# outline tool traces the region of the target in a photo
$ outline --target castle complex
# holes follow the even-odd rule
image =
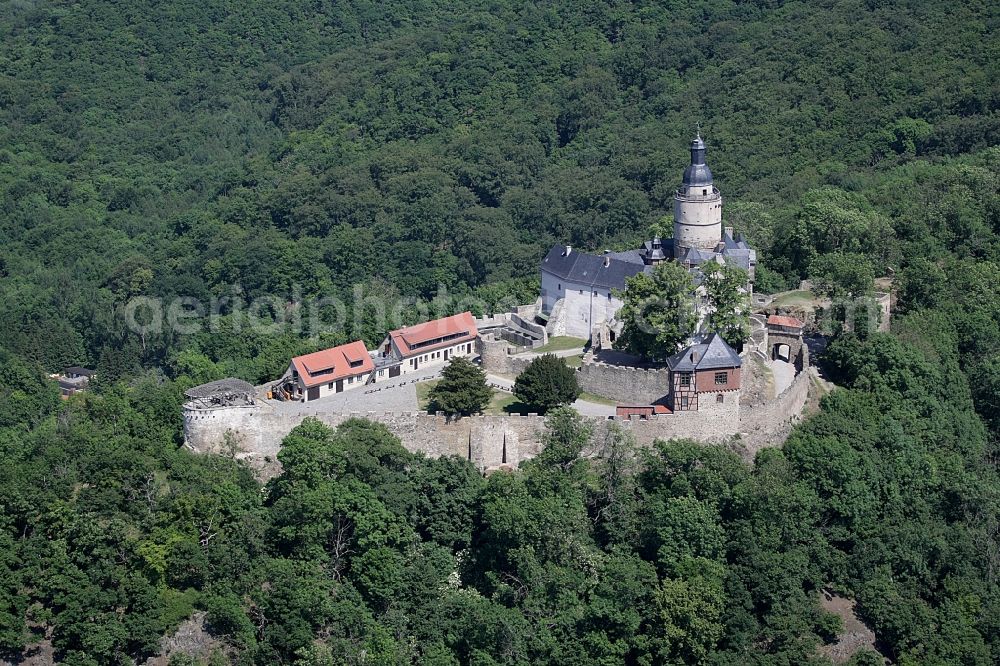
[[[347,404],[339,394],[364,388],[365,397],[434,378],[444,365],[456,357],[473,357],[494,377],[513,377],[536,356],[511,352],[543,345],[549,337],[567,335],[588,340],[591,350],[581,360],[576,376],[583,391],[618,403],[606,415],[589,414],[598,440],[613,421],[632,432],[640,444],[681,436],[706,442],[729,441],[738,436],[748,452],[777,440],[802,410],[809,391],[808,350],[802,343],[802,323],[786,318],[760,324],[740,355],[717,334],[700,328],[691,341],[660,366],[642,367],[623,362],[607,363],[593,355],[620,332],[622,323],[616,319],[627,279],[672,260],[689,270],[703,297],[703,266],[707,261],[739,267],[747,272],[746,294],[752,294],[757,254],[732,228],[722,228],[722,199],[705,159],[705,144],[699,135],[691,144],[691,161],[674,196],[673,238],[654,237],[637,250],[591,254],[560,245],[553,247],[541,263],[541,296],[535,304],[476,320],[469,311],[392,331],[377,349],[368,350],[362,340],[291,359],[285,374],[272,384],[256,388],[238,380],[224,380],[191,389],[184,407],[185,441],[194,451],[219,451],[229,448],[253,461],[274,460],[284,436],[308,415],[334,426],[355,415],[385,424],[408,449],[431,455],[457,455],[469,458],[483,471],[516,464],[538,453],[545,419],[533,414],[452,418],[407,410],[356,413],[343,405],[368,404],[369,398]],[[786,365],[794,365],[794,378],[772,401],[741,406],[741,391],[748,378],[747,357],[772,358],[779,354]],[[698,297],[699,311],[704,320],[706,299]],[[774,353],[769,352],[769,330],[775,337]]]

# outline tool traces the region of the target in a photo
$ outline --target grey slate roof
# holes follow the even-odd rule
[[[673,371],[691,371],[741,367],[742,362],[738,354],[716,333],[712,333],[704,342],[692,345],[672,356],[667,361],[668,367]]]
[[[646,267],[643,263],[638,250],[604,255],[594,255],[572,249],[567,255],[565,246],[557,245],[551,249],[542,262],[541,268],[568,282],[606,289],[624,289],[626,279],[644,271]],[[608,265],[604,265],[606,257]]]
[[[756,262],[756,252],[741,237],[738,241],[724,231],[721,241],[723,248],[718,252],[711,250],[704,250],[693,248],[680,248],[678,253],[674,253],[674,257],[679,263],[689,262],[693,266],[697,266],[720,255],[726,263],[749,271],[751,264]]]
[[[691,163],[686,169],[683,176],[683,184],[686,186],[699,186],[712,185],[713,181],[713,176],[705,161],[706,149],[706,145],[699,135],[692,141],[691,148]]]

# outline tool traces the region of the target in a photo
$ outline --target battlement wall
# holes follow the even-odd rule
[[[643,368],[614,365],[585,359],[577,371],[578,383],[583,391],[617,401],[621,404],[653,404],[668,394],[670,386],[670,376],[668,368]]]
[[[276,460],[284,437],[307,417],[313,417],[334,428],[350,418],[363,418],[383,424],[400,439],[406,449],[433,457],[455,455],[469,459],[481,470],[506,464],[515,467],[521,462],[538,455],[546,418],[535,414],[521,415],[482,415],[451,419],[443,415],[418,412],[376,412],[341,414],[301,411],[276,412],[266,406],[207,409],[184,408],[185,444],[194,451],[234,455],[255,464]],[[617,423],[634,434],[639,445],[648,445],[657,439],[689,438],[705,442],[723,442],[737,434],[739,427],[739,406],[736,400],[713,410],[711,417],[695,412],[655,415],[642,419],[637,416],[626,418],[583,417],[594,428],[596,447],[602,442],[609,423]]]

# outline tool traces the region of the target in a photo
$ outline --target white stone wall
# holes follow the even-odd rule
[[[470,340],[450,346],[421,354],[403,360],[401,366],[401,375],[414,373],[425,374],[427,370],[439,369],[446,364],[445,351],[447,351],[449,360],[455,356],[466,357],[475,355],[476,345],[475,340]],[[388,370],[382,378],[383,381],[388,379]],[[415,364],[414,359],[420,359]],[[380,380],[376,376],[376,381]]]
[[[707,197],[676,195],[674,202],[674,231],[675,245],[706,249],[714,248],[722,238],[722,197],[716,193]]]
[[[564,297],[564,292],[566,285],[562,283],[561,279],[545,269],[541,270],[541,302],[542,312],[546,314],[550,314],[555,306],[556,302]]]
[[[351,378],[344,377],[343,382],[343,392],[357,388],[365,385],[369,373],[365,373]],[[336,385],[336,381],[331,382],[324,382],[318,386],[319,391],[319,395],[318,399],[337,394]],[[307,399],[308,394],[308,390],[302,382],[301,377],[296,381],[296,385],[301,392],[300,399]],[[294,370],[294,366],[290,366],[290,372]]]
[[[583,285],[571,285],[563,285],[567,288],[564,300],[562,317],[564,322],[565,335],[586,339],[590,339],[591,331],[606,324],[614,318],[623,305],[622,301],[613,295],[606,289],[596,289]]]

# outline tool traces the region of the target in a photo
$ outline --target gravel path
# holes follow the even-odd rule
[[[769,364],[774,380],[774,387],[775,397],[781,394],[793,381],[796,373],[795,366],[791,363],[778,360],[772,360]]]

